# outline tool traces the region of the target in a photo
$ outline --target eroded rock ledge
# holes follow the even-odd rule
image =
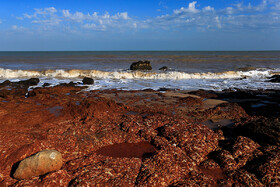
[[[255,108],[250,109],[252,98],[245,94],[255,95],[255,103],[260,94],[251,92],[233,93],[229,92],[219,93],[200,91],[190,93],[186,91],[168,91],[163,92],[150,90],[138,91],[99,90],[86,92],[82,91],[83,87],[76,87],[72,85],[60,86],[34,89],[28,98],[12,89],[0,88],[5,91],[5,97],[0,97],[0,185],[21,186],[69,186],[84,185],[139,186],[192,186],[196,185],[229,186],[279,186],[280,163],[279,132],[279,117],[274,114],[273,119],[266,113],[255,112]],[[46,149],[59,151],[62,155],[64,165],[57,171],[52,171],[42,176],[37,176],[22,180],[14,179],[11,174],[14,164],[38,152]],[[278,92],[272,91],[267,94],[277,102]],[[264,141],[258,137],[265,137]]]

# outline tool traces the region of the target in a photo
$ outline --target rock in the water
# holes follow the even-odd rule
[[[20,162],[18,167],[13,175],[14,178],[19,179],[25,179],[29,178],[33,176],[38,176],[43,175],[49,172],[59,170],[62,166],[63,164],[62,157],[61,153],[55,150],[43,150],[45,151],[41,151],[36,154],[25,159]]]
[[[139,62],[135,62],[131,64],[130,69],[131,70],[152,70],[152,66],[151,66],[149,61],[137,61]]]
[[[168,69],[168,67],[166,66],[164,66],[162,67],[158,69],[162,71],[167,71]]]
[[[274,75],[269,78],[270,79],[269,83],[270,82],[280,83],[280,75]]]
[[[94,80],[93,79],[88,77],[84,77],[82,81],[84,85],[85,84],[93,84],[94,82]]]
[[[47,87],[51,85],[50,83],[45,83],[44,82],[43,87]]]
[[[30,78],[30,79],[22,81],[19,81],[18,84],[23,86],[30,87],[28,86],[33,86],[37,85],[40,81],[39,78]]]

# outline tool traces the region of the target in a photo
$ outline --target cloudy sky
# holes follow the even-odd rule
[[[280,50],[280,0],[195,0],[115,0],[1,0],[0,5],[0,50],[99,50]]]

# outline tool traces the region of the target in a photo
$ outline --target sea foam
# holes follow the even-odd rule
[[[80,70],[76,69],[70,70],[64,70],[60,69],[56,70],[45,70],[41,71],[33,70],[18,70],[6,69],[0,68],[0,79],[8,79],[38,77],[54,78],[67,79],[75,78],[90,77],[100,79],[139,79],[170,80],[193,79],[225,79],[250,78],[250,77],[257,78],[262,78],[270,76],[273,74],[277,74],[277,70],[257,70],[245,72],[239,71],[228,71],[215,73],[211,72],[201,73],[190,73],[174,71],[160,72],[131,71],[116,71],[112,72],[96,70]]]

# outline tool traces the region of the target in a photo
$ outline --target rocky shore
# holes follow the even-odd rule
[[[30,85],[36,84],[37,80],[33,79],[31,83],[27,82],[15,83],[3,82],[0,87],[0,186],[153,186],[280,186],[280,123],[279,119],[280,105],[280,91],[274,90],[244,90],[216,92],[200,90],[191,92],[187,91],[162,89],[158,91],[150,90],[134,91],[104,90],[84,91],[85,86],[76,86],[72,83],[51,87],[36,88],[31,91],[27,89]],[[32,163],[32,158],[45,150],[56,150],[62,157],[62,164],[54,170],[45,170],[37,176],[18,177],[18,167],[27,162]],[[27,163],[24,167],[28,170],[30,166]],[[21,161],[27,158],[28,161]]]

